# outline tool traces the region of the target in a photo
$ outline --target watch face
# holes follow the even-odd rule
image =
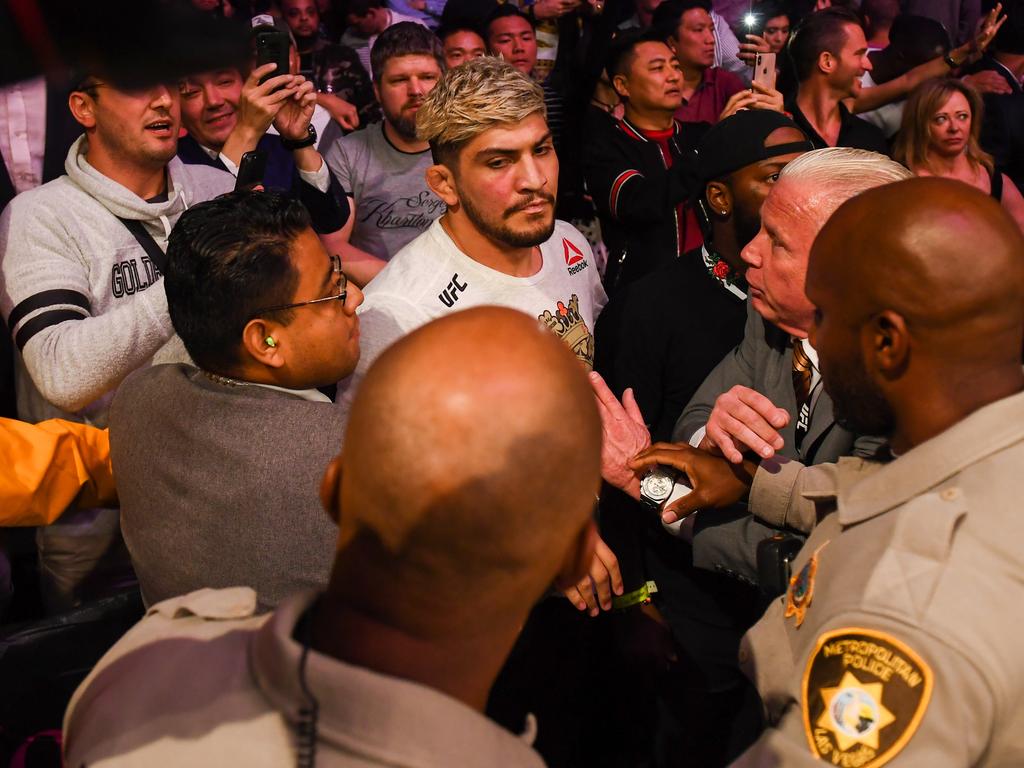
[[[642,480],[641,487],[642,494],[654,500],[662,500],[668,497],[671,492],[674,485],[673,479],[663,474],[655,473],[647,476]]]

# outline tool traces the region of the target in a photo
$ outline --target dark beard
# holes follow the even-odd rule
[[[825,387],[833,402],[833,416],[838,425],[855,435],[890,436],[895,426],[895,417],[892,408],[868,377],[862,367],[843,366],[838,369],[831,365]]]
[[[747,245],[759,232],[761,224],[759,211],[753,215],[749,215],[741,206],[736,205],[733,212],[734,226],[738,243],[741,249]]]
[[[415,117],[407,118],[400,116],[396,118],[387,118],[393,128],[404,140],[412,142],[418,140],[416,129]]]
[[[307,37],[295,35],[296,47],[297,52],[301,55],[310,53],[314,50],[319,39],[319,33],[314,31],[314,34]]]
[[[460,200],[467,217],[481,233],[493,241],[501,243],[514,248],[523,248],[537,246],[547,241],[553,234],[555,223],[553,208],[550,221],[545,223],[539,223],[536,228],[529,230],[514,230],[506,225],[493,223],[487,220],[477,208],[467,199]],[[503,219],[507,217],[517,209],[513,208],[506,210],[503,214]],[[553,201],[553,197],[547,196],[544,198]]]

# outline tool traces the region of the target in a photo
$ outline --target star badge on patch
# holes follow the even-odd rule
[[[891,760],[912,737],[922,719],[930,697],[933,681],[932,670],[913,650],[887,633],[859,628],[844,628],[821,635],[805,670],[802,689],[804,727],[811,751],[817,758],[845,768],[879,768]]]

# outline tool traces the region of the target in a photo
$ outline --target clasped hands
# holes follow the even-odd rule
[[[602,422],[602,476],[606,482],[639,500],[641,475],[658,465],[666,465],[685,473],[692,492],[662,509],[662,520],[670,524],[697,510],[726,507],[747,497],[759,460],[773,456],[785,444],[778,431],[789,422],[789,412],[774,406],[768,398],[749,388],[737,385],[719,397],[716,401],[706,427],[706,432],[698,448],[685,444],[659,443],[651,445],[650,434],[631,389],[625,389],[621,404],[598,373],[589,374]],[[754,453],[756,457],[745,455],[744,451]]]
[[[698,448],[685,444],[651,443],[650,433],[631,389],[625,389],[621,403],[598,373],[592,372],[590,377],[602,423],[602,478],[609,484],[640,500],[640,480],[645,472],[658,465],[670,466],[684,473],[692,492],[664,507],[661,514],[662,522],[672,523],[698,510],[726,507],[747,498],[760,459],[771,458],[785,444],[778,431],[789,422],[788,412],[775,406],[768,398],[749,388],[737,385],[718,397],[707,424],[706,432]],[[609,547],[598,537],[589,574],[563,594],[578,608],[595,616],[612,608],[612,595],[622,595],[623,584],[617,559]]]

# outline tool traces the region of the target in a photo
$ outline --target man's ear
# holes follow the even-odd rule
[[[459,199],[455,177],[451,170],[444,164],[436,164],[429,167],[426,172],[426,181],[431,190],[450,208],[457,206]]]
[[[705,192],[706,197],[711,209],[709,213],[716,216],[727,217],[733,213],[733,202],[730,190],[725,183],[714,181],[707,184]]]
[[[627,78],[621,73],[614,76],[611,81],[612,87],[621,99],[629,99],[629,91]]]
[[[835,57],[829,51],[824,51],[819,54],[818,62],[818,67],[820,71],[826,74],[830,74],[835,69],[836,63]]]
[[[343,456],[340,452],[328,465],[320,486],[319,496],[324,509],[334,522],[340,525],[340,495],[343,467]]]
[[[84,91],[73,91],[68,98],[68,105],[74,119],[87,129],[95,128],[96,120],[94,113],[94,98]]]
[[[247,322],[242,335],[242,344],[245,351],[253,360],[270,368],[281,368],[285,363],[285,357],[281,347],[282,341],[278,332],[281,327],[274,323],[269,323],[261,318],[256,318]]]
[[[899,314],[891,310],[883,310],[866,323],[862,335],[862,342],[865,359],[870,361],[870,367],[878,371],[880,375],[889,380],[895,380],[903,375],[909,362],[911,340],[906,320]]]
[[[591,517],[573,541],[566,553],[561,566],[555,580],[555,589],[563,591],[577,584],[588,574],[594,557],[598,534],[595,522]]]

